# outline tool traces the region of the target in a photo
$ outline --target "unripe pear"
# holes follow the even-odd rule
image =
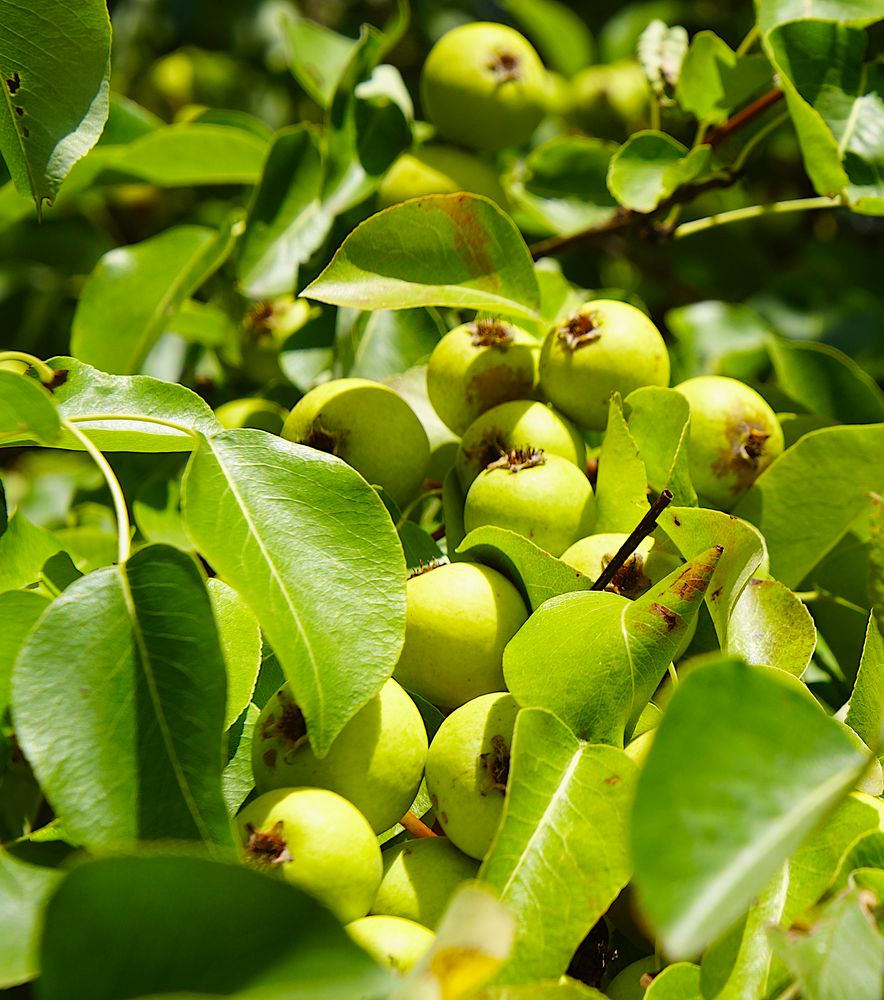
[[[472,423],[463,435],[455,464],[462,487],[466,491],[484,468],[513,449],[533,448],[564,458],[583,470],[585,466],[585,444],[579,432],[566,418],[544,403],[528,400],[517,400],[500,404],[485,412]]]
[[[436,42],[425,61],[421,77],[421,99],[424,112],[440,134],[450,140],[479,150],[494,150],[521,145],[528,139],[543,117],[546,107],[548,83],[542,62],[531,44],[516,30],[498,23],[472,22],[455,27]]]
[[[528,618],[528,611],[521,596],[512,583],[496,570],[475,563],[457,562],[436,567],[413,576],[408,582],[405,642],[393,675],[404,687],[440,707],[455,708],[483,693],[505,690],[502,666],[503,648]]]
[[[449,715],[441,725],[431,744],[426,767],[426,784],[438,821],[454,845],[471,857],[481,861],[490,847],[501,818],[508,776],[513,731],[519,707],[510,694],[488,694],[472,700]]]
[[[605,430],[611,393],[617,390],[623,396],[644,385],[668,386],[670,370],[669,356],[661,334],[646,315],[630,304],[614,300],[594,300],[586,303],[550,331],[542,347],[540,362],[540,377],[543,390],[553,404],[582,428],[600,431]]]
[[[683,561],[676,556],[661,551],[655,546],[653,538],[645,538],[640,542],[635,551],[615,574],[612,580],[605,589],[631,599],[636,599],[678,567]],[[594,581],[599,577],[628,537],[626,533],[601,533],[582,538],[569,547],[561,556],[562,560]]]
[[[422,779],[428,744],[426,729],[419,711],[410,697],[394,680],[388,680],[381,690],[347,723],[323,758],[316,757],[307,738],[304,719],[287,683],[266,703],[255,726],[252,744],[252,762],[256,786],[260,793],[275,788],[309,786],[329,789],[346,798],[362,812],[376,833],[381,833],[396,824],[411,806]]]
[[[342,922],[349,922],[367,914],[379,886],[382,874],[382,859],[375,835],[367,821],[349,801],[326,789],[297,788],[271,791],[253,800],[238,815],[237,820],[246,862],[268,871],[277,873],[330,908]]]
[[[409,199],[428,195],[467,192],[486,196],[506,209],[508,203],[496,170],[490,165],[473,154],[451,146],[431,145],[399,156],[382,180],[377,193],[378,208],[382,209]]]
[[[401,974],[407,972],[423,958],[435,939],[435,933],[419,923],[396,916],[371,915],[361,918],[347,925],[345,929],[352,939],[378,962]]]
[[[538,450],[526,449],[522,451],[512,451],[479,474],[467,493],[464,509],[464,525],[467,532],[485,525],[494,525],[511,530],[527,538],[553,555],[559,556],[578,539],[591,532],[596,519],[596,505],[592,488],[586,475],[572,463],[556,455],[548,455]]]
[[[282,407],[271,400],[256,398],[245,398],[232,400],[219,406],[215,412],[218,420],[226,428],[255,428],[279,435],[281,431],[288,412]]]
[[[721,376],[700,376],[686,381],[675,387],[689,401],[691,414],[688,450],[691,477],[698,494],[711,504],[727,510],[783,450],[784,444],[782,429],[771,407],[754,389],[735,379]]]
[[[308,392],[293,408],[283,428],[282,437],[333,454],[349,464],[371,484],[381,486],[400,506],[408,502],[423,483],[429,460],[429,442],[420,421],[402,397],[382,384],[359,378],[342,378],[323,383]]]
[[[442,338],[432,352],[427,369],[427,389],[430,400],[438,415],[451,430],[460,436],[483,413],[504,402],[523,399],[536,392],[538,381],[537,368],[540,346],[536,338],[510,323],[497,319],[473,321],[455,328]]]
[[[657,956],[652,955],[633,962],[620,972],[610,983],[605,994],[610,1000],[644,1000],[647,988],[650,984],[661,963]]]
[[[567,120],[591,135],[619,139],[644,127],[647,120],[649,89],[647,76],[641,65],[634,59],[622,59],[613,63],[590,66],[577,73],[570,82],[571,92],[566,111]]]
[[[452,895],[462,882],[476,877],[479,867],[477,861],[458,850],[446,836],[408,840],[383,852],[384,871],[380,887],[371,908],[372,913],[393,915],[408,918],[433,929],[437,927]]]

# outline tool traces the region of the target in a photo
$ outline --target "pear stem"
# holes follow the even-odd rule
[[[664,489],[608,564],[590,589],[596,591],[603,591],[645,537],[649,535],[654,529],[659,516],[672,501],[673,495],[670,490]]]
[[[439,836],[425,824],[412,812],[408,811],[402,818],[400,822],[407,832],[418,838],[431,838]]]

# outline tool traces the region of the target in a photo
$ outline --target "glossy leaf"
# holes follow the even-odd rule
[[[758,26],[762,33],[766,33],[777,24],[807,18],[838,22],[863,27],[874,23],[884,17],[879,0],[756,0]]]
[[[3,637],[3,641],[0,645],[0,721],[9,705],[9,694],[13,665],[22,645],[38,619],[51,602],[47,597],[35,591],[23,591],[11,590],[0,593],[0,633]]]
[[[434,310],[422,309],[404,309],[393,311],[379,311],[359,314],[356,320],[349,328],[345,338],[340,337],[341,323],[339,318],[336,360],[341,367],[341,375],[382,381],[406,371],[429,357],[441,334],[439,322]]]
[[[31,522],[19,508],[10,517],[5,531],[0,537],[0,592],[29,586],[38,580],[42,567],[47,559],[64,548],[64,544],[57,536]]]
[[[457,554],[492,567],[508,578],[519,590],[531,611],[535,611],[548,599],[565,593],[590,590],[593,581],[517,533],[495,526],[483,526],[470,532],[457,547]]]
[[[627,416],[628,430],[638,448],[646,473],[648,485],[658,493],[667,487],[672,493],[675,506],[696,506],[697,498],[690,477],[687,445],[689,437],[690,409],[685,397],[674,390],[653,386],[646,386],[633,391],[625,400],[624,409]]]
[[[611,747],[581,743],[553,714],[539,709],[526,709],[517,718],[502,825],[479,875],[500,892],[502,901],[514,915],[517,929],[514,953],[498,981],[517,983],[562,974],[581,940],[605,911],[629,879],[630,865],[627,848],[626,825],[637,768],[623,752]],[[549,921],[549,899],[557,899],[556,921]]]
[[[374,1000],[384,995],[389,979],[350,938],[326,909],[293,886],[241,865],[222,863],[195,856],[108,857],[79,865],[70,873],[47,907],[41,951],[40,1000],[69,1000],[72,982],[91,1000],[115,1000],[153,993],[220,995],[285,986],[307,1000],[335,1000],[346,995]]]
[[[306,18],[297,17],[294,21],[286,26],[286,36],[289,66],[296,79],[313,100],[322,107],[327,106],[356,46],[356,41],[331,30],[324,25]]]
[[[545,64],[551,69],[570,77],[593,61],[593,39],[584,17],[560,0],[503,0],[501,6],[510,13],[539,50]]]
[[[633,134],[611,159],[608,175],[608,188],[622,206],[645,214],[654,210],[680,187],[697,178],[707,167],[711,153],[710,147],[702,145],[690,151],[683,145],[664,133],[647,130]]]
[[[159,337],[168,316],[222,264],[230,249],[230,234],[199,226],[187,225],[173,227],[135,245],[117,248],[105,254],[83,287],[73,322],[71,351],[79,360],[107,372],[118,374],[136,374]]]
[[[598,462],[598,474],[596,491],[597,516],[593,533],[630,533],[648,511],[647,478],[643,461],[636,443],[627,426],[619,393],[613,393],[610,404],[607,423]]]
[[[231,430],[200,440],[184,478],[183,509],[187,530],[213,569],[249,603],[285,672],[306,719],[312,746],[323,755],[344,724],[378,691],[395,666],[404,636],[405,563],[395,530],[378,496],[359,475],[338,459],[257,430]]]
[[[249,704],[256,682],[262,659],[262,639],[258,623],[248,606],[233,589],[219,579],[209,579],[207,585],[227,674],[227,704],[224,726],[225,730],[236,720]]]
[[[876,617],[873,612],[869,619],[861,660],[845,721],[868,746],[875,748],[881,753],[884,736],[884,637],[877,625]]]
[[[302,294],[318,301],[364,309],[396,309],[432,305],[481,309],[505,315],[536,320],[539,292],[530,254],[514,223],[491,201],[480,196],[459,194],[430,196],[401,203],[376,214],[355,228],[343,243],[330,264]]]
[[[251,751],[254,728],[260,715],[260,709],[251,703],[238,719],[227,729],[227,760],[222,775],[222,788],[227,809],[231,816],[235,815],[254,789]]]
[[[245,293],[254,299],[290,293],[295,289],[299,267],[321,246],[329,231],[333,219],[323,210],[320,200],[322,177],[322,164],[319,140],[314,131],[304,124],[279,131],[273,143],[260,182],[250,206],[245,229],[238,251],[237,275]]]
[[[695,955],[745,913],[755,896],[821,818],[847,794],[868,759],[786,674],[763,667],[748,666],[733,659],[697,667],[677,688],[658,729],[639,779],[632,819],[632,849],[636,884],[643,907],[668,954],[676,958]]]
[[[732,609],[727,626],[726,652],[753,664],[774,666],[800,678],[810,661],[816,644],[816,631],[812,617],[803,603],[784,584],[772,579],[753,579],[749,580]]]
[[[40,383],[33,379],[10,371],[0,370],[0,445],[8,438],[29,439],[45,444],[52,444],[60,431],[58,414],[49,393]]]
[[[535,707],[549,709],[581,739],[622,746],[662,678],[699,607],[720,555],[712,548],[670,575],[635,602],[608,592],[568,594],[553,598],[535,612],[507,646],[504,653],[504,674],[509,689],[522,707]]]
[[[681,107],[692,114],[701,122],[715,124],[725,120],[731,112],[742,105],[762,87],[771,85],[771,68],[764,56],[739,56],[713,31],[700,31],[693,38],[683,64],[677,90],[677,98]]]
[[[192,559],[167,546],[144,548],[123,565],[99,570],[73,583],[52,604],[22,649],[13,672],[12,707],[17,736],[48,800],[78,843],[91,847],[116,847],[140,839],[168,838],[230,844],[231,834],[221,792],[221,743],[225,695],[224,664],[206,589]]]
[[[85,0],[73,6],[62,0],[49,0],[37,5],[1,0],[0,5],[0,64],[3,68],[1,85],[3,100],[0,104],[0,151],[19,192],[32,195],[40,212],[43,199],[53,200],[60,185],[74,163],[94,146],[107,119],[110,63],[110,21],[104,0]]]
[[[735,513],[756,525],[764,535],[770,556],[770,573],[789,587],[796,587],[823,557],[870,508],[870,494],[881,490],[880,457],[884,450],[884,424],[825,428],[808,433],[765,470],[734,508]]]

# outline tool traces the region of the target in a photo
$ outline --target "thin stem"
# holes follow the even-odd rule
[[[431,489],[420,495],[403,509],[396,524],[397,530],[403,526],[409,519],[414,510],[418,508],[425,500],[434,496],[441,496],[442,492],[441,487]]]
[[[750,139],[746,143],[730,168],[730,172],[737,173],[741,172],[751,153],[774,131],[789,118],[788,112],[783,112],[765,125]]]
[[[706,138],[706,143],[714,148],[722,143],[734,133],[742,128],[761,115],[784,97],[783,91],[774,87],[745,108],[709,132]]]
[[[401,818],[400,823],[409,833],[418,838],[431,838],[439,836],[416,816],[416,815],[409,811]]]
[[[614,556],[599,577],[593,584],[590,589],[596,591],[603,591],[626,561],[633,553],[643,539],[653,531],[656,526],[657,519],[674,498],[670,490],[664,489]]]
[[[678,686],[679,680],[676,669],[674,665],[671,662],[668,668],[668,672],[673,690]]]
[[[672,235],[673,239],[683,238],[719,225],[728,224],[762,216],[800,211],[840,207],[841,201],[837,198],[824,196],[779,202],[767,205],[756,205],[721,213],[684,223],[676,228]]]
[[[736,50],[737,57],[744,56],[752,47],[760,36],[760,30],[756,23],[746,35]]]
[[[650,102],[649,106],[650,110],[650,128],[656,131],[659,131],[661,126],[661,111],[659,102],[655,94],[651,93]]]
[[[112,497],[117,523],[118,551],[118,562],[123,563],[128,559],[130,552],[130,542],[131,530],[126,502],[119,482],[112,468],[104,455],[85,434],[81,431],[68,419],[63,418],[61,422],[64,428],[79,441],[92,458],[102,473]]]
[[[146,415],[105,413],[74,415],[67,418],[68,422],[75,423],[114,421],[124,421],[148,423],[166,427],[194,437],[199,435],[193,428],[160,418]]]
[[[0,352],[0,362],[7,361],[20,361],[35,369],[38,373],[42,382],[52,382],[56,375],[56,371],[43,361],[28,353],[14,350]]]
[[[800,987],[799,983],[795,982],[785,990],[778,995],[774,1000],[796,1000],[800,994]]]

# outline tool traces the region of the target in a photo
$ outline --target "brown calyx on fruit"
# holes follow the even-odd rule
[[[472,324],[471,344],[475,347],[490,347],[504,349],[510,345],[514,339],[511,327],[507,324],[499,320],[479,320]]]
[[[261,738],[265,740],[276,739],[283,743],[288,751],[295,749],[306,741],[307,735],[306,723],[303,715],[298,705],[287,691],[283,689],[277,695],[279,711],[270,713],[261,725]]]
[[[320,451],[340,457],[338,449],[340,442],[340,435],[333,434],[325,429],[319,423],[314,423],[307,434],[301,441],[301,443]]]
[[[614,574],[612,579],[604,589],[608,591],[630,599],[635,599],[649,589],[651,582],[644,572],[644,558],[638,554],[632,554]],[[602,560],[602,569],[604,570],[613,558],[613,554],[609,554]]]
[[[479,755],[481,765],[485,770],[489,780],[488,791],[497,791],[504,794],[507,786],[510,764],[510,749],[503,736],[497,734],[491,737],[491,751]]]
[[[573,351],[596,342],[601,338],[598,319],[596,313],[591,311],[587,312],[578,311],[571,315],[557,330],[557,337],[569,351]]]
[[[411,569],[407,575],[407,579],[411,579],[429,572],[447,564],[448,560],[444,556],[436,559],[432,559],[425,563],[423,560],[419,561],[418,566]]]
[[[764,446],[770,435],[754,427],[748,427],[737,453],[739,457],[751,465],[753,469],[757,468],[764,452]]]
[[[507,450],[501,457],[486,466],[486,471],[502,469],[512,473],[516,473],[525,469],[545,464],[546,459],[542,450],[529,447]]]
[[[248,861],[260,867],[267,867],[292,861],[293,859],[283,835],[284,831],[284,822],[280,820],[269,831],[265,832],[257,829],[250,824],[246,826],[249,836],[245,848],[245,853]]]
[[[522,76],[519,57],[511,52],[504,50],[495,53],[487,65],[488,69],[494,73],[498,83],[502,83],[520,80]]]
[[[243,325],[255,340],[259,340],[269,334],[272,319],[274,315],[274,309],[272,303],[268,301],[263,301],[255,304],[246,314],[243,320]]]

